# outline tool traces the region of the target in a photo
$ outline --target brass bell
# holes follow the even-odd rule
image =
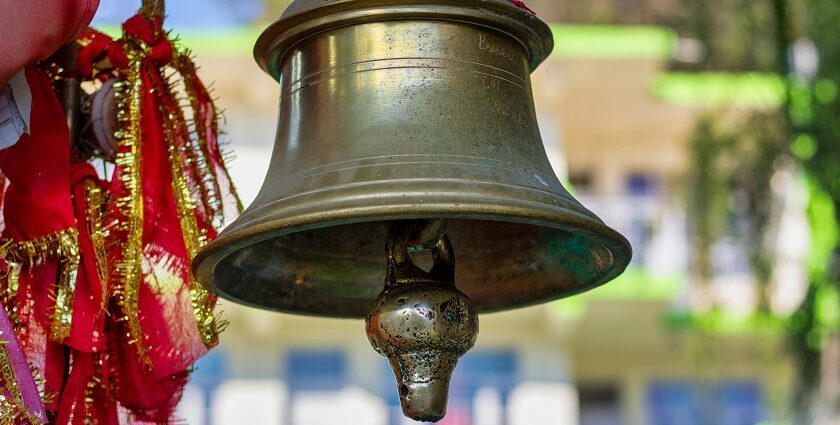
[[[281,84],[279,125],[269,172],[253,205],[195,258],[194,272],[200,282],[226,299],[264,309],[319,316],[367,319],[368,336],[377,351],[389,357],[396,373],[404,412],[413,419],[434,421],[444,416],[451,363],[473,345],[478,325],[474,315],[547,302],[595,288],[621,274],[631,259],[629,243],[571,196],[554,175],[539,135],[529,75],[551,52],[554,40],[547,24],[507,0],[297,0],[260,37],[254,50],[258,63]],[[435,262],[429,271],[413,264],[412,253],[431,250]],[[460,306],[447,315],[451,299]]]

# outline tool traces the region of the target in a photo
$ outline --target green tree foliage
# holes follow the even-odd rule
[[[773,7],[770,1],[763,0],[680,0],[681,12],[674,17],[673,24],[679,29],[681,37],[697,39],[702,42],[706,49],[706,55],[693,68],[701,70],[736,71],[775,71],[778,60],[777,51],[774,47],[775,35]]]
[[[713,245],[724,233],[728,221],[727,194],[727,182],[718,171],[722,166],[723,153],[732,143],[731,135],[722,133],[715,125],[715,118],[711,116],[703,119],[698,123],[690,142],[692,161],[688,182],[689,194],[688,208],[690,212],[692,240],[695,254],[693,258],[693,267],[696,283],[702,286],[701,290],[706,293],[714,275],[712,253]]]
[[[840,220],[840,100],[837,95],[840,78],[840,41],[837,36],[837,24],[840,20],[840,3],[835,0],[801,0],[792,4],[806,4],[807,12],[800,37],[807,37],[816,47],[820,61],[816,75],[810,80],[793,78],[788,112],[795,131],[791,139],[791,151],[800,158],[812,181],[810,212],[813,239],[810,268],[810,283],[807,297],[791,322],[791,339],[801,374],[798,391],[801,399],[797,400],[801,411],[807,412],[814,404],[823,415],[832,416],[840,415],[840,400],[834,400],[817,391],[839,377],[820,375],[820,364],[840,362],[831,350],[824,350],[830,341],[840,338],[840,248],[838,244],[838,224]],[[802,420],[812,419],[803,414]]]
[[[698,123],[691,142],[692,163],[689,190],[689,209],[691,218],[694,250],[694,271],[698,284],[708,284],[713,277],[712,245],[724,235],[735,236],[746,251],[758,285],[759,300],[758,311],[769,314],[768,288],[772,277],[774,252],[772,243],[774,223],[780,209],[771,189],[772,176],[781,168],[788,166],[784,121],[778,111],[752,112],[742,118],[734,119],[726,114],[707,116]]]
[[[827,191],[836,202],[840,203],[840,99],[838,99],[838,84],[840,84],[840,38],[838,32],[840,21],[840,2],[833,0],[808,0],[809,10],[806,35],[816,46],[819,53],[819,65],[816,78],[808,87],[809,91],[802,96],[807,100],[797,107],[803,111],[793,111],[802,134],[814,143],[814,151],[810,155],[805,151],[804,163],[819,185]]]
[[[812,225],[812,244],[807,295],[799,308],[789,320],[791,346],[798,365],[798,383],[793,392],[798,413],[796,424],[840,416],[840,400],[834,400],[840,392],[826,389],[840,386],[840,376],[821,376],[821,364],[840,362],[836,350],[825,350],[830,342],[840,340],[840,248],[838,234],[840,219],[840,82],[840,38],[837,33],[840,16],[840,3],[836,0],[715,0],[711,2],[696,0],[683,0],[690,17],[680,25],[681,34],[702,40],[708,47],[708,55],[699,68],[724,71],[758,70],[776,72],[787,81],[786,102],[753,141],[754,156],[742,156],[744,165],[756,159],[749,173],[733,176],[735,184],[726,185],[727,178],[716,178],[726,191],[744,190],[751,209],[747,216],[755,217],[750,232],[757,238],[771,227],[762,222],[767,212],[759,198],[769,193],[766,179],[770,177],[774,155],[796,157],[808,178],[810,189],[809,217]],[[802,64],[790,63],[793,41],[807,39],[815,45],[819,59],[816,75],[807,75],[799,68]],[[695,148],[695,167],[711,167],[708,154],[721,152],[720,137],[710,137],[701,123],[694,140],[708,139],[702,151]],[[772,264],[751,254],[751,262],[757,276],[767,273]],[[712,214],[719,209],[712,204],[698,214]],[[744,136],[740,132],[724,139],[739,140]],[[697,187],[696,191],[715,192],[709,188]],[[750,123],[740,131],[753,132]],[[757,247],[761,243],[756,239],[749,244]],[[722,168],[725,175],[731,171]]]

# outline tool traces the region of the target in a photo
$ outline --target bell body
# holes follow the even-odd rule
[[[458,259],[455,282],[482,313],[549,301],[583,291],[609,281],[624,270],[631,256],[628,242],[581,205],[563,187],[552,170],[539,137],[529,74],[550,52],[553,38],[546,24],[505,0],[378,0],[298,1],[259,39],[256,52],[259,63],[281,83],[278,132],[270,169],[255,203],[194,260],[197,279],[223,297],[260,308],[313,315],[362,318],[383,287],[385,220],[447,218],[447,231]]]

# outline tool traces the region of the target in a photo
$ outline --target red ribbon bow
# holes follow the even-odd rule
[[[119,70],[128,68],[129,60],[121,42],[116,42],[110,37],[91,28],[87,28],[80,38],[84,45],[78,56],[78,69],[83,77],[93,77],[97,63],[107,55],[112,67]],[[148,58],[157,66],[168,64],[173,59],[174,49],[164,30],[160,19],[150,19],[141,15],[135,15],[123,24],[123,30],[125,35],[148,46]]]
[[[173,46],[166,36],[166,32],[162,28],[162,23],[159,18],[149,19],[141,15],[135,15],[123,24],[123,28],[124,32],[149,46],[149,56],[155,64],[160,65],[167,64],[172,60],[173,54]]]

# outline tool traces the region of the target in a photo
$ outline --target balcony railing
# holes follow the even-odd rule
[[[676,275],[691,276],[693,250],[691,242],[690,226],[683,206],[678,198],[658,196],[637,196],[603,197],[580,196],[579,200],[607,224],[624,235],[630,242],[633,248],[633,259],[630,267],[636,267],[653,276]],[[715,281],[731,284],[751,284],[752,279],[747,252],[742,240],[732,235],[727,235],[718,239],[711,249],[712,261]]]

